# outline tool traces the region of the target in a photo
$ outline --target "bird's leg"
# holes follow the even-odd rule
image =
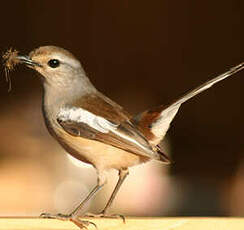
[[[118,192],[122,184],[129,173],[128,169],[124,170],[120,170],[119,173],[119,179],[117,183],[115,188],[112,193],[109,200],[106,205],[102,212],[104,214],[106,214],[108,209],[109,209],[116,196],[116,195]]]
[[[106,178],[105,174],[103,174],[99,173],[98,176],[97,184],[83,201],[69,214],[63,214],[59,213],[54,215],[52,214],[46,213],[42,213],[40,216],[40,217],[45,218],[49,218],[63,220],[69,220],[73,222],[81,228],[82,227],[80,226],[85,227],[89,224],[93,224],[93,225],[95,224],[89,221],[83,221],[79,220],[79,212],[84,205],[105,185],[106,179]]]
[[[106,178],[105,174],[103,174],[99,173],[98,176],[97,184],[88,195],[70,214],[72,216],[77,216],[82,207],[99,191],[106,183]]]
[[[101,217],[116,218],[118,217],[123,219],[124,223],[125,221],[125,220],[124,216],[115,214],[109,215],[108,216],[107,212],[115,198],[122,184],[129,173],[128,169],[124,169],[119,171],[119,179],[105,207],[101,213],[99,214],[89,214],[91,213],[86,214],[86,216],[93,217]]]

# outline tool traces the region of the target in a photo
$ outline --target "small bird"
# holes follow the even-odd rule
[[[40,73],[43,85],[43,99],[42,104],[43,114],[47,128],[51,134],[69,154],[82,161],[93,165],[97,172],[98,177],[97,184],[83,201],[69,214],[59,214],[55,215],[44,213],[42,217],[62,219],[63,220],[75,220],[84,204],[94,196],[105,184],[107,180],[107,172],[111,169],[116,169],[119,173],[119,178],[114,190],[105,207],[100,214],[89,214],[89,216],[112,217],[107,212],[122,184],[129,173],[128,168],[151,160],[156,160],[166,164],[170,163],[169,157],[163,153],[159,146],[170,126],[171,122],[180,108],[181,104],[210,87],[216,83],[230,76],[244,68],[244,63],[240,64],[189,92],[171,104],[150,109],[136,116],[132,116],[119,105],[114,102],[97,90],[92,84],[88,78],[79,61],[68,51],[62,48],[51,46],[44,46],[36,49],[31,52],[26,56],[16,54],[11,58],[11,62],[22,63]]]

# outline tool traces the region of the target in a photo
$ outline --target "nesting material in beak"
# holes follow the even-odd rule
[[[19,63],[20,63],[20,61],[17,57],[19,52],[17,50],[13,50],[11,47],[7,52],[2,55],[3,61],[4,61],[5,69],[5,70],[9,71],[13,70],[15,66]]]
[[[9,87],[8,91],[12,90],[11,89],[11,80],[9,76],[9,72],[12,71],[17,64],[21,62],[20,61],[17,57],[19,52],[17,50],[13,50],[11,47],[10,49],[6,51],[7,52],[2,55],[3,61],[5,68],[5,76],[7,83],[8,81]]]
[[[6,80],[9,84],[9,92],[11,89],[11,80],[9,76],[9,72],[13,70],[16,65],[22,63],[28,66],[28,67],[32,68],[36,66],[41,67],[41,65],[40,64],[33,61],[32,61],[30,57],[28,56],[19,55],[19,51],[15,50],[14,51],[11,47],[7,52],[2,55],[3,61],[5,68],[5,74]]]

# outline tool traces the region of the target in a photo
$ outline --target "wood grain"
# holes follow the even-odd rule
[[[161,230],[211,230],[244,230],[244,218],[210,218],[206,217],[196,218],[186,217],[188,218],[184,218],[178,217],[180,218],[126,218],[126,222],[124,225],[121,219],[95,219],[89,218],[90,221],[94,222],[99,230]],[[31,218],[0,218],[0,230],[79,230],[79,228],[71,222],[61,221],[49,219]],[[91,224],[87,229],[96,229]]]

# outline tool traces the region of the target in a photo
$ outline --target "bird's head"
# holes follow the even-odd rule
[[[66,50],[55,46],[42,46],[30,52],[28,56],[19,55],[16,57],[20,62],[33,69],[40,73],[44,80],[46,82],[52,85],[57,85],[70,84],[78,79],[83,77],[85,74],[83,69],[79,61],[75,58],[73,54]]]

